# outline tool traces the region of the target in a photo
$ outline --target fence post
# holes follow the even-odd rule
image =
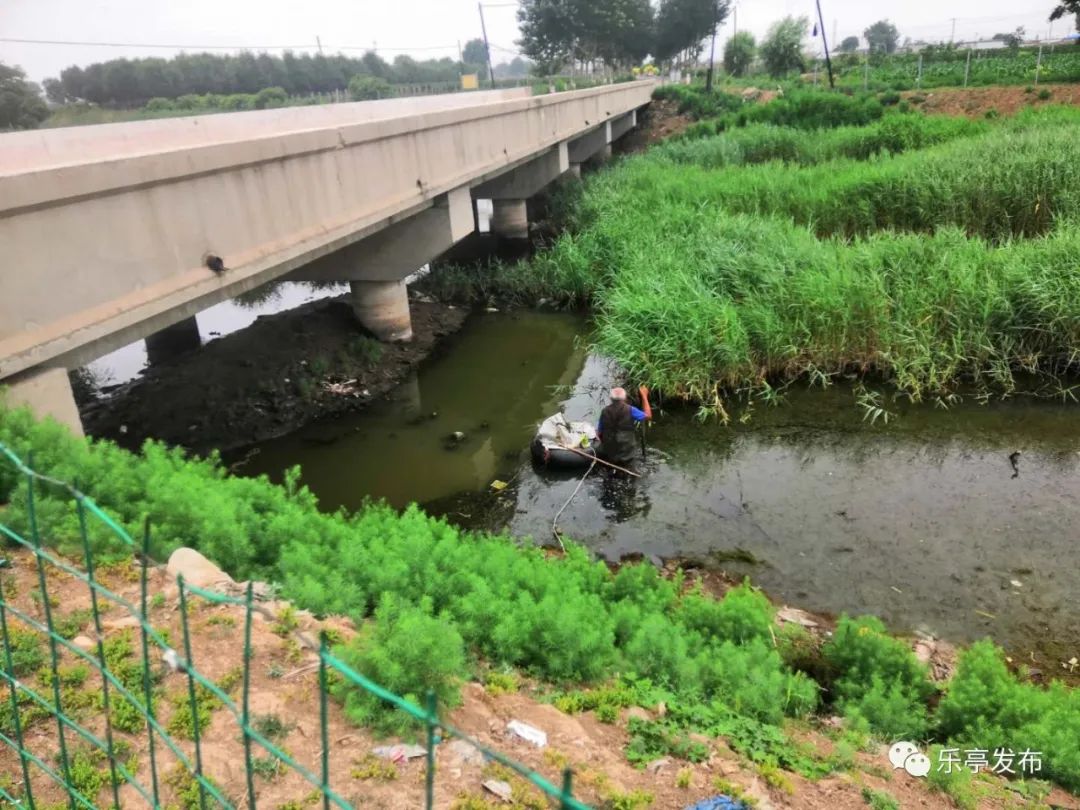
[[[203,774],[200,737],[201,733],[199,719],[198,705],[191,648],[184,579],[182,575],[178,575],[179,596],[184,653],[184,668],[187,674],[189,703],[192,719],[192,728],[194,744],[195,764],[195,774],[199,792],[199,804],[200,810],[206,810],[206,791],[202,780]]]
[[[326,663],[327,643],[325,632],[321,631],[319,635],[319,671],[320,710],[321,758],[321,785],[324,810],[330,810],[329,777],[328,702],[327,704],[328,683]]]
[[[3,643],[5,662],[5,676],[9,686],[10,700],[14,732],[20,758],[24,784],[24,793],[29,810],[35,810],[36,805],[34,800],[28,765],[29,761],[28,751],[25,746],[19,709],[17,682],[15,678],[12,651],[6,615],[6,605],[3,589],[3,578],[0,576],[0,637]]]
[[[104,637],[95,585],[93,557],[89,543],[84,506],[81,497],[76,496],[76,507],[83,550],[91,601],[91,607],[97,643],[98,662],[102,679],[102,706],[105,724],[107,753],[109,758],[110,779],[114,806],[120,808],[119,788],[111,718],[111,707],[108,678],[104,676],[107,669],[104,646]]]
[[[242,727],[247,785],[249,800],[249,810],[256,810],[256,797],[251,755],[250,716],[250,671],[251,649],[252,611],[253,585],[249,580],[246,591],[243,659],[243,663]]]
[[[152,788],[155,807],[160,806],[160,801],[153,722],[155,720],[153,702],[153,686],[151,682],[149,663],[149,645],[146,618],[148,614],[148,565],[150,546],[150,517],[146,516],[143,527],[140,582],[140,609],[142,617],[140,628],[142,659],[142,675]]]
[[[1038,54],[1036,67],[1034,84],[1038,86],[1041,68],[1042,55],[1043,49],[1043,45],[1040,43]]]
[[[572,771],[570,767],[566,767],[563,772],[562,794],[560,806],[562,810],[570,810],[571,805],[568,800],[573,799],[572,786]]]
[[[864,92],[868,90],[869,64],[868,53],[866,59],[864,63]]]
[[[970,68],[971,58],[971,49],[969,48],[967,55],[965,67],[964,80],[963,86],[966,88],[968,85]]]
[[[435,754],[435,732],[438,724],[437,705],[437,700],[434,690],[429,690],[426,696],[426,707],[427,715],[426,719],[427,735],[427,767],[425,777],[426,810],[433,810],[434,804]]]
[[[77,805],[73,791],[60,692],[56,643],[56,636],[52,619],[52,612],[48,592],[44,564],[41,554],[41,545],[36,516],[34,497],[35,480],[32,473],[27,473],[27,495],[29,524],[38,577],[38,583],[48,636],[53,699],[53,711],[56,717],[59,740],[59,751],[61,768],[64,778],[70,807],[74,810]],[[33,464],[30,456],[28,465]]]
[[[920,52],[918,59],[917,76],[917,88],[921,89],[922,66],[923,62],[923,57]]]

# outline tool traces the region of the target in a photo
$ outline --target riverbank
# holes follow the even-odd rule
[[[282,596],[316,615],[342,615],[374,626],[362,637],[360,663],[376,682],[393,673],[398,694],[422,694],[427,687],[444,690],[451,701],[477,661],[498,672],[518,671],[569,694],[568,701],[599,701],[606,712],[664,702],[666,711],[629,727],[628,757],[707,759],[695,736],[724,739],[730,749],[754,762],[762,774],[788,772],[813,780],[823,778],[833,767],[805,754],[788,721],[844,716],[844,727],[862,740],[935,739],[943,745],[1040,751],[1043,777],[1080,791],[1080,765],[1074,743],[1080,731],[1079,694],[1057,683],[1045,689],[1011,668],[1003,653],[986,641],[960,652],[955,675],[943,686],[904,641],[890,636],[876,618],[843,619],[817,652],[801,622],[789,622],[777,632],[775,607],[756,589],[742,584],[718,599],[694,585],[692,573],[667,579],[648,564],[621,565],[615,573],[572,544],[563,556],[521,547],[508,536],[464,533],[411,507],[402,513],[373,504],[356,513],[319,513],[315,499],[291,475],[284,486],[230,476],[218,466],[150,443],[140,455],[73,437],[54,424],[36,423],[24,412],[0,413],[0,440],[56,480],[75,481],[133,535],[151,515],[151,557],[162,560],[177,546],[195,546],[235,578],[278,582]],[[62,554],[79,554],[78,523],[67,492],[44,486],[35,494],[36,528]],[[16,533],[30,530],[26,484],[8,466],[0,469],[0,500],[9,500],[3,520]],[[130,559],[130,549],[108,533],[95,533],[93,543],[102,562]],[[397,664],[407,660],[439,661],[438,670]],[[360,713],[357,722],[378,722],[383,715]]]
[[[316,420],[362,410],[401,383],[438,345],[441,339],[457,331],[468,317],[468,309],[416,300],[410,302],[414,335],[412,342],[385,344],[366,336],[357,326],[347,296],[316,301],[288,311],[258,318],[250,327],[211,342],[196,351],[150,367],[142,376],[103,399],[90,402],[81,411],[87,434],[113,440],[126,449],[136,449],[149,437],[202,454],[215,449],[224,452],[287,433]]]

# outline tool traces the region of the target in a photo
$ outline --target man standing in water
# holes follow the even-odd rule
[[[597,434],[602,444],[602,455],[611,462],[624,465],[630,462],[636,455],[635,424],[653,418],[648,396],[648,387],[642,386],[638,389],[641,396],[642,410],[628,403],[626,390],[618,386],[610,391],[611,403],[602,410],[597,427]]]

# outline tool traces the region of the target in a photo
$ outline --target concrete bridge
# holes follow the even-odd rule
[[[405,278],[475,229],[475,200],[493,200],[492,230],[511,239],[528,236],[526,200],[561,175],[611,150],[611,143],[635,126],[637,110],[649,101],[654,84],[643,81],[535,97],[523,89],[228,114],[0,135],[0,385],[9,386],[8,398],[80,429],[66,371],[143,337],[150,347],[197,334],[194,313],[278,278],[350,281],[356,316],[365,327],[387,341],[412,337]]]

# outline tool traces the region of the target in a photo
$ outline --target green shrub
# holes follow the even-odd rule
[[[144,109],[149,112],[153,112],[170,111],[176,108],[173,102],[166,98],[156,97],[151,99],[145,104]]]
[[[988,641],[980,641],[961,654],[956,671],[938,708],[936,717],[941,737],[969,747],[989,749],[1004,748],[1013,750],[1018,756],[1024,751],[1041,752],[1043,775],[1074,791],[1080,791],[1080,747],[1075,742],[1080,739],[1080,692],[1056,682],[1046,689],[1020,681],[1008,671],[1002,652]]]
[[[350,97],[355,101],[373,100],[383,98],[391,98],[394,94],[394,88],[386,81],[378,77],[358,74],[352,77],[348,86]]]
[[[841,617],[833,636],[822,649],[825,659],[835,672],[834,691],[838,707],[858,724],[883,736],[898,738],[921,738],[926,730],[926,703],[933,690],[926,669],[903,642],[889,636],[880,620],[873,617],[852,618]]]
[[[460,635],[442,619],[432,615],[429,603],[420,609],[407,606],[389,594],[382,599],[375,615],[374,625],[347,644],[336,649],[336,653],[349,667],[422,707],[428,691],[433,691],[442,707],[460,704],[459,684],[465,673],[464,645]],[[384,731],[399,730],[410,726],[411,718],[362,688],[343,683],[336,690],[344,701],[345,711],[350,720],[362,725],[370,725]]]
[[[9,621],[8,628],[8,646],[11,658],[11,674],[18,678],[27,676],[41,668],[46,663],[46,646],[42,635],[33,630],[12,625]],[[0,672],[8,673],[7,656],[0,650]]]
[[[254,97],[254,105],[255,109],[263,109],[280,107],[285,106],[288,99],[288,95],[284,89],[280,87],[268,87],[257,92]]]

